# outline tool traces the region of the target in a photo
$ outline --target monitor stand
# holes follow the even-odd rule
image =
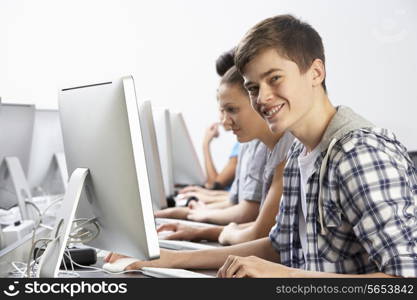
[[[17,204],[19,205],[20,212],[22,220],[30,219],[25,201],[31,201],[31,195],[29,187],[24,172],[20,163],[19,159],[15,157],[5,157],[3,161],[0,166],[0,198],[1,200],[0,207],[7,210]]]
[[[85,185],[89,170],[85,168],[77,168],[72,174],[70,178],[60,211],[58,213],[56,220],[56,224],[50,236],[51,242],[49,242],[40,260],[37,272],[36,277],[49,278],[57,277],[61,263],[71,230],[72,225],[82,192]]]
[[[65,161],[65,157],[64,153],[55,153],[53,156],[46,175],[41,184],[39,188],[34,188],[32,194],[37,196],[48,195],[61,195],[65,193],[67,186],[68,179],[68,175]]]

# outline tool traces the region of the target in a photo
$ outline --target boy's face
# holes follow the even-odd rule
[[[282,132],[286,130],[294,130],[302,125],[301,119],[309,112],[312,106],[313,85],[311,72],[309,69],[302,75],[296,63],[281,56],[275,49],[269,48],[260,53],[245,66],[244,71],[245,87],[248,91],[250,96],[252,105],[257,112],[266,120],[271,131],[275,133]]]

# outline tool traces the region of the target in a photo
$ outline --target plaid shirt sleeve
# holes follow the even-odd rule
[[[409,161],[404,155],[404,151],[400,151],[401,146],[389,141],[379,141],[373,135],[370,142],[353,145],[349,151],[345,150],[343,156],[340,160],[336,171],[340,188],[340,202],[343,213],[351,225],[356,236],[380,271],[390,275],[405,277],[417,277],[417,209],[416,205],[417,193],[417,183],[415,172]]]

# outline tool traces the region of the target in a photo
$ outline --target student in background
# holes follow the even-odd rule
[[[203,142],[203,146],[204,162],[207,178],[205,186],[207,189],[214,190],[221,190],[225,189],[228,190],[230,186],[233,181],[237,164],[237,159],[239,151],[239,144],[240,143],[236,142],[233,147],[227,163],[219,174],[217,171],[212,158],[210,147],[211,141],[219,136],[219,129],[220,123],[214,123],[208,128],[207,128]],[[198,192],[200,190],[191,188],[182,190],[181,193],[194,192]],[[227,129],[225,126],[225,130],[231,130]]]
[[[267,151],[266,143],[273,147],[282,134],[272,134],[261,117],[257,115],[250,105],[248,97],[242,86],[243,80],[234,67],[222,77],[218,93],[218,101],[225,104],[220,106],[224,116],[223,123],[224,126],[229,126],[237,137],[238,141],[243,143],[238,160],[235,179],[230,192],[227,207],[215,208],[211,205],[200,205],[194,209],[189,207],[177,207],[165,209],[155,213],[155,217],[186,218],[192,220],[217,224],[228,224],[232,222],[240,223],[253,221],[258,214],[260,204],[262,197],[262,177],[266,163]],[[257,137],[263,138],[264,143],[257,139]]]
[[[219,136],[219,126],[223,125],[219,123],[213,123],[207,130],[203,142],[204,163],[207,176],[207,180],[205,184],[205,188],[198,186],[187,186],[179,191],[180,198],[185,198],[187,199],[194,198],[199,201],[199,204],[209,204],[211,205],[215,203],[214,207],[223,207],[227,206],[227,201],[229,196],[228,192],[234,179],[235,175],[239,151],[240,143],[236,142],[233,147],[226,165],[224,167],[220,173],[218,173],[214,164],[211,154],[210,145],[213,139]],[[232,130],[228,126],[223,126],[226,131]],[[220,114],[221,121],[223,119],[222,114]]]
[[[255,112],[250,105],[247,94],[243,87],[243,79],[232,66],[233,71],[224,69],[233,65],[233,56],[230,51],[218,57],[216,68],[219,73],[227,71],[221,80],[218,92],[218,101],[226,102],[225,107],[221,107],[220,112],[223,117],[222,124],[225,128],[232,130],[239,142],[245,143],[242,147],[238,160],[238,165],[235,171],[236,175],[230,193],[211,196],[218,191],[209,191],[201,188],[189,187],[183,190],[189,196],[195,196],[200,200],[196,203],[192,203],[187,207],[175,207],[157,211],[154,217],[186,219],[225,225],[231,222],[240,223],[253,221],[258,214],[260,203],[262,199],[262,176],[266,162],[267,148],[257,137],[261,137],[265,140],[277,139],[281,136],[272,134],[268,129],[264,121]],[[225,201],[216,201],[220,199]]]
[[[213,189],[229,189],[233,181],[237,164],[237,158],[239,151],[239,143],[237,142],[233,145],[232,151],[229,157],[229,161],[220,173],[218,173],[213,162],[210,149],[210,144],[214,138],[219,136],[219,129],[220,123],[214,123],[207,129],[203,143],[203,150],[205,166],[207,178],[206,188]],[[216,72],[221,77],[234,65],[233,58],[234,48],[220,55],[216,62]],[[227,132],[231,130],[230,126],[225,125],[224,128]],[[220,113],[220,120],[224,119],[222,113]]]
[[[197,186],[188,186],[182,189],[178,193],[178,199],[194,199],[200,203],[190,205],[196,205],[200,206],[206,204],[210,207],[227,207],[228,205],[229,191],[235,176],[240,143],[236,142],[233,147],[226,165],[224,167],[220,173],[218,173],[214,164],[211,154],[210,145],[213,139],[219,136],[219,127],[222,123],[214,123],[208,128],[207,128],[203,143],[204,162],[207,178],[205,185],[205,187]],[[232,130],[230,128],[224,127],[226,131]],[[182,210],[174,210],[172,212],[179,212]]]
[[[212,158],[210,147],[212,141],[219,136],[219,126],[221,126],[222,114],[220,113],[219,117],[220,121],[212,124],[206,129],[203,141],[203,147],[204,163],[207,179],[204,188],[211,190],[229,190],[235,175],[235,171],[237,163],[237,158],[239,151],[239,143],[237,142],[234,144],[226,164],[220,172],[218,172]],[[231,49],[218,57],[216,61],[216,72],[221,78],[233,65],[233,53],[234,49]],[[178,191],[181,193],[193,192],[198,193],[202,192],[202,188],[197,186],[190,186]],[[223,125],[225,131],[229,131],[232,129]]]
[[[404,146],[387,130],[378,128],[346,107],[335,107],[331,104],[326,91],[324,50],[320,36],[311,26],[289,15],[281,15],[262,21],[250,30],[239,44],[235,61],[239,70],[242,74],[253,105],[274,132],[289,130],[300,141],[292,146],[284,172],[284,191],[276,224],[267,238],[219,249],[181,252],[163,251],[159,260],[148,262],[139,261],[130,265],[127,269],[136,269],[147,265],[154,266],[207,269],[220,267],[218,277],[356,277],[360,278],[381,277],[417,277],[417,209],[415,201],[417,194],[417,176]],[[110,260],[119,259],[109,255]]]
[[[197,241],[201,240],[218,241],[223,244],[235,244],[244,242],[267,236],[270,230],[275,223],[275,217],[278,211],[279,202],[282,192],[282,173],[285,163],[285,157],[293,141],[293,136],[287,132],[274,146],[273,149],[269,149],[262,179],[262,204],[259,214],[254,222],[240,224],[232,223],[227,226],[219,226],[206,228],[185,225],[178,223],[165,224],[159,227],[157,231],[175,231],[166,237],[166,239],[192,240]],[[222,91],[224,90],[224,85],[228,90],[232,87],[239,88],[243,93],[242,97],[234,97],[233,100],[237,103],[243,103],[249,106],[250,102],[248,95],[245,91],[243,84],[243,79],[237,72],[234,66],[230,72],[225,75],[221,82],[221,86],[219,89],[219,104],[225,115],[225,120],[232,118],[227,116],[232,113],[226,110],[226,105],[230,105],[231,97],[223,97]],[[222,213],[215,210],[205,211],[206,217]],[[256,125],[242,118],[238,120],[240,124],[244,122],[246,126],[251,125]],[[199,214],[201,215],[204,210],[200,210]],[[233,57],[231,57],[231,64],[233,64]],[[191,212],[188,218],[193,217]],[[252,112],[256,118],[255,110]],[[230,125],[230,123],[225,123],[225,125]],[[262,130],[258,132],[264,134]],[[268,136],[270,133],[266,131]]]

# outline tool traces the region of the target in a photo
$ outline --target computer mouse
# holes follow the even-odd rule
[[[191,201],[195,201],[197,202],[199,201],[198,197],[194,196],[190,196],[192,197],[187,198],[186,205],[184,205],[188,207],[188,206]]]
[[[175,199],[177,208],[178,207],[187,207],[191,200],[192,201],[199,201],[198,197],[194,196],[186,197],[185,195],[187,194],[178,194]]]
[[[112,273],[119,273],[125,271],[126,267],[135,262],[140,260],[133,258],[127,257],[129,258],[121,258],[112,263],[106,263],[101,267],[105,270]]]

